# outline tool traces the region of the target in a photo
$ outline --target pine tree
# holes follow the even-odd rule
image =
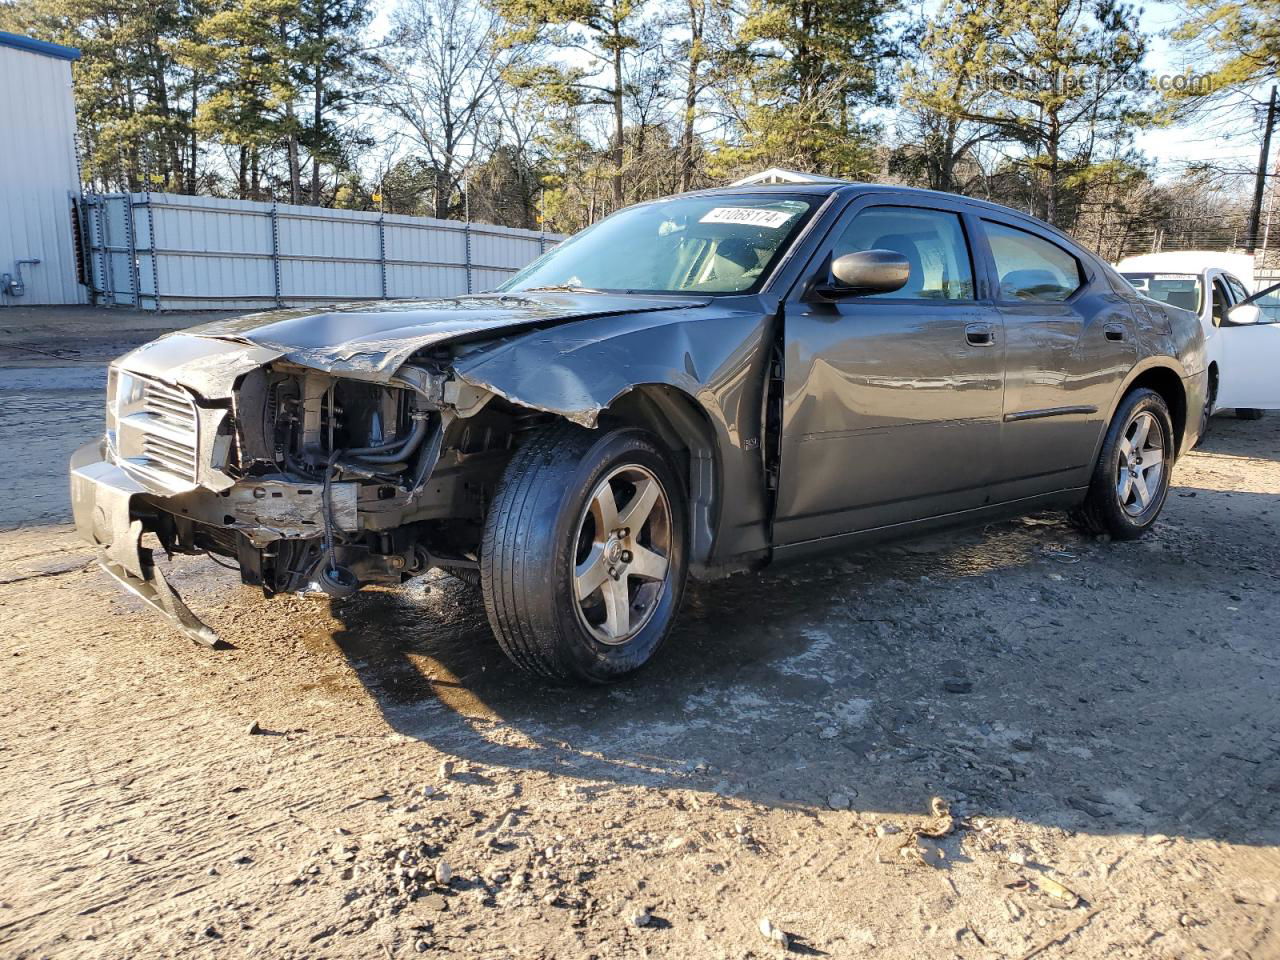
[[[291,50],[296,44],[299,11],[295,0],[225,0],[222,6],[198,24],[195,39],[183,49],[188,64],[210,78],[210,90],[196,116],[197,131],[238,151],[237,185],[241,198],[264,199],[263,183],[272,150],[286,147],[291,193],[296,194],[298,162],[297,146],[301,127],[294,108],[299,92],[293,76]]]
[[[1135,8],[1112,0],[1002,0],[994,12],[1000,24],[991,63],[1004,74],[995,79],[996,97],[969,118],[994,125],[1010,140],[1023,144],[1029,155],[1030,168],[1039,186],[1035,212],[1054,224],[1070,226],[1060,207],[1065,178],[1091,164],[1095,145],[1128,135],[1129,129],[1150,118],[1144,109],[1147,87],[1141,62],[1146,50],[1146,38],[1139,28]]]
[[[1185,17],[1174,32],[1174,39],[1192,50],[1207,49],[1212,67],[1203,86],[1174,87],[1170,92],[1176,97],[1209,94],[1229,88],[1243,89],[1280,76],[1280,0],[1189,0],[1183,8]]]
[[[968,179],[958,172],[965,168],[974,170],[974,154],[980,145],[1000,135],[993,125],[971,119],[988,107],[993,96],[989,83],[998,66],[999,20],[988,0],[953,0],[942,7],[934,19],[920,26],[918,36],[909,37],[903,70],[901,99],[904,115],[902,129],[905,139],[900,162],[922,166],[928,188],[945,191],[963,191]]]
[[[892,5],[870,0],[752,0],[737,32],[737,48],[728,65],[738,79],[728,99],[743,130],[737,141],[721,150],[716,162],[723,171],[779,164],[837,176],[861,177],[871,170],[875,128],[863,115],[881,93],[876,66],[886,54],[884,20]]]
[[[301,0],[299,10],[298,45],[293,54],[295,83],[307,104],[306,117],[301,126],[301,141],[310,154],[311,168],[309,198],[312,205],[321,204],[323,183],[321,172],[322,162],[340,166],[344,161],[344,152],[351,140],[341,129],[341,121],[363,97],[366,87],[371,81],[362,33],[371,19],[370,0]]]
[[[511,26],[503,41],[508,46],[541,47],[552,51],[572,50],[587,61],[588,66],[565,66],[548,60],[534,67],[511,71],[518,84],[535,87],[547,101],[573,109],[594,105],[605,105],[611,110],[612,130],[610,149],[613,167],[609,172],[614,209],[623,205],[625,196],[626,110],[629,54],[642,44],[649,31],[644,0],[496,0],[495,8]]]
[[[175,47],[191,32],[193,4],[179,0],[26,0],[0,8],[4,28],[81,48],[82,58],[73,71],[75,97],[81,132],[83,170],[89,181],[103,188],[137,190],[145,183],[178,192],[194,192],[198,184],[198,150],[193,138],[193,103],[198,95],[198,81],[176,60]]]

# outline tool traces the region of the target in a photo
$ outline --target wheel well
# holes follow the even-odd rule
[[[705,563],[711,555],[718,518],[719,469],[714,430],[705,412],[686,394],[664,385],[643,385],[629,391],[614,402],[604,414],[610,421],[644,428],[654,433],[674,457],[686,480],[691,524],[691,544],[690,559],[695,563]]]
[[[1163,398],[1169,410],[1174,429],[1175,448],[1180,452],[1185,432],[1187,417],[1185,389],[1179,376],[1172,370],[1166,367],[1155,367],[1141,373],[1130,385],[1130,391],[1142,387],[1153,390]]]

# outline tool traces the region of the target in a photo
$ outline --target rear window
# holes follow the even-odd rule
[[[1197,313],[1201,310],[1203,302],[1203,287],[1200,276],[1195,274],[1154,273],[1132,272],[1125,271],[1122,275],[1138,291],[1151,299]]]

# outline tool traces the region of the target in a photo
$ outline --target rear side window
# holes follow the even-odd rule
[[[1032,233],[991,221],[983,220],[984,228],[993,256],[999,281],[1000,299],[1036,302],[1062,302],[1078,290],[1083,283],[1080,265],[1076,257],[1057,245]]]
[[[944,211],[896,206],[878,206],[859,211],[834,245],[833,258],[849,253],[874,249],[895,251],[907,259],[910,271],[906,285],[899,290],[869,296],[939,300],[974,300],[973,276],[968,245],[958,215]]]

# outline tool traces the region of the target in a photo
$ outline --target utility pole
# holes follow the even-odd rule
[[[1256,176],[1254,196],[1250,212],[1246,246],[1246,252],[1253,255],[1257,246],[1263,201],[1267,176],[1272,135],[1276,120],[1277,104],[1277,88],[1273,85],[1270,94],[1259,162]]]

